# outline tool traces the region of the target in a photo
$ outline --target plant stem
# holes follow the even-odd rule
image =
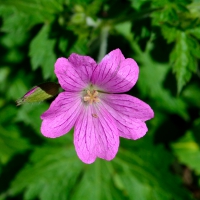
[[[101,60],[105,55],[107,51],[107,43],[109,32],[110,27],[108,26],[106,26],[102,28],[100,38],[100,47],[98,57],[98,62],[102,61]]]

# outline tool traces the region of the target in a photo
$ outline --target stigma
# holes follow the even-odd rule
[[[95,90],[92,91],[88,90],[87,89],[86,94],[83,98],[84,101],[90,103],[88,104],[96,103],[100,102],[100,101],[98,97],[98,92]]]

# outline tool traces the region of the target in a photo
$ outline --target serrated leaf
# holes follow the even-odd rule
[[[51,21],[54,19],[55,15],[55,13],[61,12],[63,8],[62,6],[63,0],[21,0],[16,1],[8,0],[0,0],[0,4],[3,5],[5,5],[7,7],[12,7],[16,9],[20,12],[24,13],[24,14],[32,16],[37,23],[45,21]]]
[[[194,37],[199,38],[199,29],[195,27],[200,25],[199,24],[198,20],[195,16],[191,15],[191,5],[189,0],[184,1],[168,1],[168,3],[165,1],[152,1],[152,6],[159,9],[152,13],[153,23],[159,27],[162,23],[161,29],[164,37],[168,43],[175,42],[175,46],[173,50],[170,55],[170,61],[173,66],[173,72],[175,73],[177,81],[177,86],[178,94],[180,93],[184,85],[191,79],[192,73],[196,70],[197,62],[196,58],[200,58],[200,51],[199,43],[189,35],[196,36]]]
[[[165,151],[163,147],[156,147],[145,141],[138,142],[123,140],[117,156],[113,161],[109,162],[103,160],[97,159],[96,162],[90,165],[83,164],[77,157],[73,144],[69,144],[66,140],[66,146],[49,146],[37,148],[33,154],[29,163],[17,176],[13,182],[8,192],[8,194],[14,195],[23,191],[27,200],[34,199],[37,197],[42,200],[53,200],[57,199],[62,200],[70,199],[77,200],[81,198],[89,200],[110,200],[114,199],[118,200],[123,199],[135,200],[136,196],[138,200],[146,200],[150,199],[161,200],[169,200],[173,199],[180,200],[189,200],[190,198],[187,191],[180,186],[180,182],[175,176],[170,173],[169,168],[172,158],[170,154]],[[145,148],[142,147],[145,143]]]
[[[138,54],[135,58],[137,61],[141,63],[140,74],[137,85],[144,96],[149,96],[152,98],[158,103],[155,104],[168,112],[175,113],[176,113],[182,116],[183,118],[188,119],[185,102],[180,98],[176,97],[173,97],[168,90],[163,87],[163,83],[167,74],[170,70],[170,66],[166,64],[156,63],[158,62],[153,61],[150,55],[149,56],[149,52],[152,47],[152,43],[149,43],[146,52],[142,52],[138,46],[134,44],[134,47]]]
[[[112,175],[113,173],[112,164],[105,162],[107,161],[97,160],[94,164],[87,167],[87,169],[84,173],[82,178],[76,187],[76,192],[73,194],[71,199],[76,200],[78,200],[84,197],[88,200],[94,200],[92,199],[100,200],[104,200],[102,199],[109,200],[115,199],[118,200],[123,199],[123,195],[117,195],[118,191],[114,187],[112,191],[112,179],[113,179]],[[93,190],[90,189],[93,188]]]
[[[66,199],[80,175],[83,165],[80,160],[76,156],[76,154],[72,145],[67,147],[53,147],[49,146],[41,148],[36,149],[31,158],[31,164],[28,165],[21,171],[13,182],[11,188],[10,193],[14,194],[26,188],[25,195],[25,199],[29,200],[34,198],[38,196],[43,200],[53,200],[57,199],[61,200]]]
[[[152,8],[156,8],[156,10],[152,13],[153,21],[154,24],[159,26],[165,22],[171,24],[175,24],[179,23],[180,20],[179,19],[180,12],[186,13],[187,11],[189,14],[187,7],[190,2],[189,0],[181,1],[172,1],[168,0],[160,1],[155,0],[151,1]]]
[[[119,33],[123,35],[129,41],[132,46],[132,47],[136,53],[136,55],[134,55],[134,59],[139,63],[140,63],[140,73],[139,78],[137,84],[141,93],[144,97],[151,97],[156,102],[156,106],[167,111],[167,112],[176,113],[182,116],[183,118],[188,119],[188,115],[186,109],[186,103],[181,99],[177,97],[173,97],[168,90],[163,87],[163,83],[167,74],[170,69],[170,65],[166,64],[155,62],[152,58],[150,53],[153,48],[153,43],[152,41],[148,42],[147,48],[146,48],[145,52],[142,51],[138,44],[133,41],[133,39],[130,27],[130,23],[122,23],[120,24],[119,25],[115,27]]]
[[[178,90],[178,92],[179,94],[182,88],[190,79],[192,75],[192,73],[196,68],[196,66],[194,60],[195,58],[191,55],[191,51],[192,47],[189,46],[188,42],[189,39],[186,33],[185,32],[181,32],[179,31],[178,35],[177,33],[177,38],[175,46],[173,50],[170,55],[170,61],[173,65],[173,71],[176,75]]]
[[[124,185],[123,193],[128,193],[131,200],[135,200],[136,195],[138,200],[149,200],[153,199],[157,200],[177,199],[184,200],[190,199],[187,193],[180,185],[180,181],[174,176],[170,173],[169,168],[170,163],[172,159],[169,153],[164,150],[162,146],[152,146],[148,141],[136,141],[137,143],[134,151],[135,153],[132,152],[133,146],[129,146],[125,140],[125,142],[122,151],[119,151],[118,155],[114,161],[118,166],[118,172],[121,171],[121,175],[120,179]],[[145,150],[140,147],[145,145]],[[151,162],[147,161],[151,158]],[[185,195],[181,192],[186,192]],[[161,157],[164,158],[166,159],[161,159]],[[162,178],[165,177],[165,180]]]
[[[56,60],[56,57],[54,52],[54,48],[56,41],[55,39],[49,39],[50,26],[45,24],[36,36],[32,41],[30,45],[29,55],[31,59],[32,69],[34,70],[41,66],[43,74],[43,75],[45,79],[46,79],[52,76],[53,78],[54,74],[54,64]]]
[[[164,25],[161,27],[162,33],[164,37],[167,41],[169,43],[174,42],[176,40],[177,34],[177,29],[175,27],[171,27],[167,25]]]
[[[19,12],[15,9],[11,7],[2,6],[1,4],[0,9],[0,15],[2,16],[3,20],[3,24],[0,31],[8,33],[8,35],[7,37],[11,38],[11,41],[12,45],[17,45],[22,44],[27,37],[27,32],[31,27],[37,23],[38,23],[36,19],[30,16],[23,13]],[[17,37],[17,41],[16,39]],[[9,46],[11,46],[10,44]]]

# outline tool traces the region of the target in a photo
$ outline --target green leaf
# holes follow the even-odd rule
[[[172,63],[173,67],[173,71],[176,75],[177,82],[178,88],[178,92],[179,94],[182,88],[190,79],[192,75],[192,72],[196,70],[196,66],[193,55],[191,55],[191,48],[189,45],[190,40],[185,32],[181,32],[179,31],[177,35],[177,38],[175,46],[173,50],[170,55],[170,62]]]
[[[10,85],[10,81],[9,78],[6,82],[2,83],[6,86],[3,87],[7,90],[6,93],[6,97],[9,99],[14,100],[13,102],[20,97],[28,90],[27,87],[27,83],[30,79],[30,75],[25,75],[24,71],[22,70],[20,70],[12,80],[12,85]],[[26,79],[23,78],[26,77]]]
[[[1,111],[0,109],[1,116],[2,116],[0,120],[0,124],[8,123],[12,122],[12,124],[14,120],[13,120],[16,115],[17,111],[17,108],[16,107],[12,105],[6,105],[8,106],[3,105],[5,106],[0,107]]]
[[[196,142],[193,134],[191,131],[187,131],[185,135],[176,142],[171,145],[174,152],[180,161],[182,163],[188,166],[188,167],[196,172],[196,174],[200,175],[200,145]]]
[[[137,43],[133,40],[133,36],[131,32],[130,24],[129,22],[127,23],[123,23],[119,24],[115,27],[120,34],[124,36],[128,40],[135,52],[135,54],[133,57],[139,64],[140,68],[140,72],[138,81],[136,86],[138,86],[141,93],[143,97],[149,97],[154,100],[155,106],[160,108],[166,111],[171,113],[175,113],[181,115],[184,119],[188,119],[188,115],[186,109],[186,104],[182,99],[177,97],[173,97],[168,90],[163,87],[164,82],[168,72],[169,72],[170,68],[171,67],[167,64],[159,63],[153,60],[150,53],[153,48],[153,39],[152,39],[148,42],[146,50],[143,52]],[[154,37],[152,34],[152,38]]]
[[[72,53],[76,52],[78,54],[83,55],[87,55],[88,51],[88,45],[87,47],[88,43],[88,40],[85,38],[79,38],[73,45],[70,49],[69,53],[71,54]]]
[[[17,153],[23,152],[31,147],[30,146],[28,142],[28,141],[20,136],[19,131],[16,127],[17,126],[11,126],[8,128],[6,128],[0,125],[0,133],[1,131],[0,138],[0,147],[1,145],[0,158],[1,162],[5,164],[6,163],[10,160],[11,157]]]
[[[12,183],[11,187],[8,191],[8,194],[15,195],[20,192],[24,192],[24,196],[26,200],[34,199],[37,197],[42,200],[53,200],[57,199],[62,200],[69,199],[78,200],[85,197],[88,200],[110,200],[114,199],[118,200],[123,199],[127,199],[134,200],[137,196],[137,200],[146,200],[150,199],[161,200],[169,200],[173,199],[180,200],[187,200],[191,199],[186,190],[180,186],[180,180],[169,171],[169,166],[172,160],[172,156],[159,146],[155,147],[147,141],[133,141],[123,140],[118,154],[114,160],[110,162],[98,159],[93,164],[89,165],[83,164],[78,158],[75,152],[73,144],[70,144],[67,139],[65,146],[58,146],[54,145],[37,148],[32,155],[29,164],[27,164],[25,168],[21,170]],[[145,148],[142,147],[145,143]]]
[[[98,160],[93,164],[89,166],[88,166],[84,172],[83,176],[79,183],[77,184],[76,189],[71,199],[75,200],[79,200],[83,197],[87,197],[87,200],[94,200],[92,199],[100,200],[104,200],[102,199],[109,200],[115,199],[118,200],[123,199],[123,195],[120,195],[119,191],[111,187],[115,187],[114,186],[112,182],[113,177],[112,176],[114,172],[111,163],[107,163],[106,161]],[[90,189],[93,188],[92,190]]]
[[[175,41],[177,36],[177,32],[178,30],[174,27],[169,26],[167,25],[163,25],[161,28],[162,33],[164,37],[167,41],[169,43],[173,42]]]
[[[25,188],[25,199],[29,200],[34,198],[38,196],[43,200],[53,200],[58,199],[60,200],[67,199],[67,197],[73,189],[74,185],[79,178],[83,165],[77,157],[73,145],[66,147],[58,147],[60,146],[54,147],[48,146],[40,148],[37,148],[31,157],[31,163],[28,165],[21,171],[13,182],[11,188],[9,192],[12,194],[16,194]]]
[[[163,1],[152,1],[152,8],[159,9],[151,14],[152,18],[153,24],[158,26],[163,23],[168,22],[173,24],[177,19],[178,17],[176,12],[173,8],[173,3],[171,3],[167,0]],[[161,2],[163,3],[160,3]]]
[[[194,0],[186,7],[188,8],[190,12],[189,13],[190,17],[192,17],[198,19],[199,19],[200,5],[200,4],[199,0]]]
[[[42,136],[40,130],[41,122],[40,115],[45,111],[48,109],[48,105],[45,103],[36,103],[34,104],[26,104],[17,109],[19,110],[18,111],[15,118],[16,122],[22,122],[26,124],[27,125],[31,126],[35,131],[37,133]]]
[[[140,64],[140,75],[137,84],[143,96],[150,96],[156,103],[156,107],[158,108],[159,107],[164,110],[171,113],[175,113],[181,115],[184,119],[188,119],[188,115],[186,109],[186,103],[179,97],[173,97],[168,90],[163,87],[163,84],[166,76],[170,69],[170,67],[168,64],[164,64],[158,63],[153,60],[150,55],[150,51],[153,47],[151,42],[150,42],[147,47],[146,51],[142,52],[140,48],[135,43],[133,48],[136,50],[137,54],[135,58]]]
[[[196,28],[188,30],[188,33],[192,34],[194,36],[198,39],[200,39],[200,28],[198,27],[196,27]]]
[[[16,9],[20,12],[30,16],[35,19],[33,20],[38,22],[36,23],[47,21],[52,21],[54,18],[56,13],[60,12],[63,10],[62,3],[65,1],[63,0],[20,0],[16,1],[8,0],[0,0],[0,4],[3,5],[5,5],[7,7],[11,7]]]
[[[168,43],[175,42],[174,48],[170,55],[170,61],[173,66],[173,72],[175,73],[177,81],[177,85],[178,95],[182,89],[191,78],[192,74],[196,70],[197,66],[197,62],[196,58],[200,58],[200,49],[199,42],[193,37],[195,36],[198,40],[200,35],[199,26],[199,21],[196,16],[192,14],[192,8],[189,0],[183,1],[152,1],[152,7],[157,8],[157,10],[152,13],[153,23],[157,26],[161,27],[162,33],[164,37]]]
[[[190,0],[180,1],[179,0],[175,1],[165,0],[161,1],[153,0],[151,3],[152,8],[156,9],[151,15],[153,19],[153,24],[159,26],[165,23],[177,26],[182,20],[182,18],[180,19],[182,13],[184,13],[184,15],[187,11],[189,14],[187,7],[185,6],[188,6],[190,2]]]
[[[119,151],[118,155],[114,161],[118,167],[115,167],[120,175],[121,183],[122,185],[124,184],[122,191],[129,194],[130,199],[134,200],[136,196],[138,200],[149,200],[153,199],[157,200],[178,199],[182,200],[190,199],[185,189],[181,187],[179,179],[169,172],[169,166],[173,159],[169,153],[165,151],[162,146],[152,146],[152,144],[148,142],[147,138],[144,140],[139,140],[134,142],[137,144],[132,144],[125,141],[121,148],[121,151]],[[145,144],[145,149],[141,148]],[[165,177],[165,179],[162,178]]]
[[[51,39],[49,38],[50,26],[48,25],[44,25],[40,31],[32,41],[30,45],[29,55],[31,58],[32,69],[34,70],[41,66],[42,69],[44,78],[47,79],[47,78],[55,76],[54,73],[54,64],[56,60],[56,57],[54,52],[54,48],[56,41],[55,39]]]
[[[21,153],[25,151],[31,147],[26,139],[22,137],[19,129],[14,122],[14,117],[16,116],[17,110],[15,106],[7,105],[2,106],[4,107],[0,107],[1,118],[0,119],[0,145],[1,149],[0,154],[0,163],[6,164],[4,163],[6,163],[10,160],[12,156],[18,153]]]
[[[9,67],[5,67],[7,66],[3,67],[5,66],[1,66],[0,73],[0,89],[2,85],[6,80],[6,79],[8,76],[10,72],[10,71]]]
[[[91,1],[90,6],[86,5],[85,8],[86,6],[86,12],[85,12],[87,16],[92,16],[97,17],[96,15],[100,10],[101,9],[103,4],[105,1],[106,0],[97,0],[95,1]]]
[[[8,33],[7,37],[11,38],[10,44],[6,45],[8,46],[15,45],[20,45],[24,42],[28,35],[27,32],[31,27],[37,23],[37,20],[36,20],[30,16],[20,12],[13,8],[8,7],[0,5],[0,15],[2,16],[3,20],[3,24],[0,31]]]
[[[131,7],[139,11],[144,3],[148,2],[148,0],[144,0],[140,1],[130,0],[131,4]]]
[[[197,107],[199,110],[200,106],[200,100],[199,102],[200,93],[199,86],[195,84],[191,84],[187,86],[184,90],[182,94],[182,95],[187,103],[191,105],[193,108],[194,106]]]
[[[66,38],[62,38],[62,36],[59,40],[58,46],[60,50],[62,53],[66,53],[66,52],[69,42]]]

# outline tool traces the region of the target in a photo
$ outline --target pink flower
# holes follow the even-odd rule
[[[59,94],[57,98],[52,103],[47,111],[42,114],[41,119],[43,120],[41,128],[42,134],[47,137],[54,138],[59,137],[67,133],[74,127],[74,144],[78,156],[84,163],[93,163],[97,157],[107,160],[112,160],[116,155],[119,145],[119,137],[136,140],[144,136],[148,130],[146,126],[145,121],[153,118],[154,113],[150,106],[137,98],[126,94],[119,94],[130,90],[135,84],[138,78],[139,70],[137,63],[133,59],[129,58],[125,59],[120,50],[118,49],[112,51],[103,58],[98,65],[93,59],[88,56],[83,56],[73,53],[68,59],[64,58],[59,58],[55,64],[55,72],[61,86],[65,91]]]

